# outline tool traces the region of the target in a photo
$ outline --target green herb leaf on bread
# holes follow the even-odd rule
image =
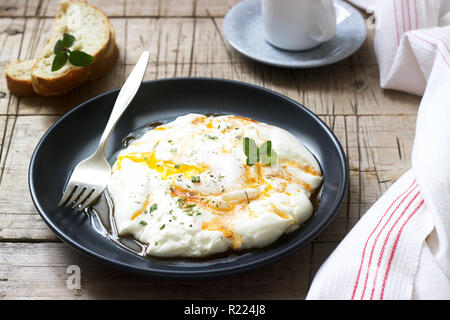
[[[73,66],[83,67],[91,65],[94,61],[94,57],[84,52],[79,50],[75,50],[71,51],[69,48],[74,44],[76,39],[73,35],[65,33],[62,40],[58,40],[55,44],[54,49],[55,57],[52,64],[51,71],[53,72],[59,70],[67,63],[67,59]]]

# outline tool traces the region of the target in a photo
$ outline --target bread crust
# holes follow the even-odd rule
[[[41,58],[38,58],[31,72],[31,78],[33,90],[37,93],[44,96],[59,95],[66,93],[81,85],[88,80],[93,69],[94,63],[90,66],[84,67],[78,67],[72,68],[65,73],[57,77],[49,79],[35,75],[33,71]],[[108,38],[104,46],[97,51],[93,56],[95,61],[99,61],[107,49],[110,42],[111,34],[111,26],[108,33]],[[83,1],[70,1],[70,3],[78,3],[87,5],[100,12],[109,24],[109,19],[105,13],[96,7]],[[55,18],[58,18],[61,13],[60,11]]]
[[[22,79],[14,77],[8,70],[11,65],[15,64],[23,62],[21,61],[23,60],[19,60],[12,62],[8,63],[8,64],[5,69],[5,75],[7,86],[10,92],[16,95],[21,96],[33,96],[35,93],[32,86],[32,82],[31,79]]]

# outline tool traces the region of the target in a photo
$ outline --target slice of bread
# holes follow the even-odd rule
[[[19,60],[9,63],[6,67],[5,74],[8,88],[10,92],[19,96],[30,96],[35,94],[32,84],[31,73],[32,68],[36,62],[36,60]],[[116,41],[116,35],[113,26],[109,23],[110,31],[110,40],[108,45],[102,56],[95,60],[91,66],[91,70],[89,74],[89,80],[93,81],[99,78],[109,70],[115,63],[119,55],[119,50]]]
[[[6,66],[5,73],[7,85],[10,92],[19,96],[31,96],[35,94],[32,84],[31,75],[31,70],[37,60],[16,60],[18,61],[11,62]],[[110,42],[102,57],[93,63],[89,79],[91,81],[96,80],[105,74],[115,63],[119,55],[119,50],[115,40],[115,32],[113,27],[111,25],[111,35]]]
[[[68,62],[59,70],[52,72],[51,67],[55,55],[53,50],[56,42],[63,38],[63,33],[68,33],[74,36],[76,40],[70,50],[81,50],[93,56],[96,62],[100,60],[110,44],[111,33],[111,29],[109,21],[106,15],[99,9],[91,5],[81,1],[70,0],[61,2],[56,17],[52,35],[37,59],[31,71],[32,86],[34,91],[39,94],[46,96],[63,94],[79,86],[90,79],[92,73],[95,68],[96,63],[86,67],[78,67],[74,66]]]
[[[16,60],[18,61],[11,62],[6,66],[5,71],[7,86],[10,92],[19,96],[30,96],[34,95],[34,91],[32,86],[31,75],[31,70],[36,60]]]

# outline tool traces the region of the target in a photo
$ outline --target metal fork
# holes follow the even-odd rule
[[[110,136],[116,124],[128,106],[140,87],[147,65],[149,57],[149,51],[144,51],[141,55],[136,65],[128,77],[119,93],[105,129],[102,135],[96,151],[89,157],[79,163],[75,168],[67,184],[64,192],[58,206],[65,205],[66,207],[73,204],[72,208],[77,208],[81,211],[93,202],[103,191],[106,187],[111,176],[111,168],[105,156],[105,150]]]

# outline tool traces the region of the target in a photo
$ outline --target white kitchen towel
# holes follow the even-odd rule
[[[412,168],[397,181],[364,215],[319,269],[308,292],[307,299],[450,299],[450,252],[449,243],[450,219],[450,0],[350,0],[356,5],[375,12],[376,22],[375,47],[380,73],[380,85],[384,88],[395,89],[423,96],[418,113],[416,132],[412,154]]]

